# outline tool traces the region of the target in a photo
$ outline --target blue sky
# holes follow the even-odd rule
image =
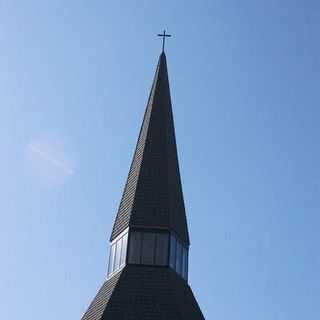
[[[206,318],[227,320],[316,319],[320,317],[319,243],[320,211],[319,93],[320,55],[319,37],[320,5],[318,1],[224,1],[15,1],[1,0],[0,5],[0,141],[2,153],[0,160],[0,210],[2,219],[0,237],[0,300],[2,319],[79,319],[105,278],[109,236],[125,182],[161,46],[156,34],[165,28],[174,35],[167,43],[167,54],[181,170],[191,238],[189,281]]]

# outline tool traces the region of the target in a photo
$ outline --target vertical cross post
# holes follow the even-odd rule
[[[162,52],[164,52],[165,42],[165,38],[167,37],[171,37],[171,36],[170,34],[166,34],[166,30],[164,30],[162,34],[158,34],[157,36],[162,37]]]

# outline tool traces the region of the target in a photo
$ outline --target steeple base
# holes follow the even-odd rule
[[[167,267],[154,267],[127,265],[121,271],[105,282],[82,318],[82,320],[186,320],[203,320],[204,317],[195,299],[191,289],[185,280],[174,271]]]

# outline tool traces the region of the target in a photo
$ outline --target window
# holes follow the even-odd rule
[[[182,255],[183,253],[182,260],[182,277],[187,280],[187,274],[188,258],[188,250],[185,248],[183,248]]]
[[[184,277],[187,281],[188,279],[188,262],[189,252],[190,251],[186,250],[186,260],[185,273]]]
[[[181,241],[177,241],[176,252],[176,268],[175,268],[178,273],[181,274],[182,260],[182,246],[180,242]]]
[[[112,273],[113,271],[114,262],[115,248],[115,244],[113,244],[110,249],[109,264],[108,270],[108,274]]]
[[[122,238],[122,244],[121,257],[120,264],[121,266],[125,264],[126,259],[127,245],[128,234],[125,234]]]
[[[176,238],[172,235],[171,234],[170,241],[170,267],[174,269],[175,269],[176,263]]]
[[[116,245],[115,259],[114,266],[114,270],[118,270],[120,266],[121,249],[122,239],[120,239],[116,242],[115,247]]]
[[[173,234],[171,234],[170,241],[170,259],[169,264],[172,269],[173,269],[185,279],[187,280],[188,266],[188,248],[183,245]]]
[[[155,250],[155,233],[143,233],[142,250],[141,264],[153,265],[154,264]]]
[[[155,261],[155,265],[161,265],[163,266],[168,264],[168,251],[169,239],[169,235],[166,233],[160,233],[156,234],[156,244]]]
[[[169,233],[159,232],[140,232],[134,231],[130,233],[128,260],[128,262],[134,264],[157,265],[162,265],[164,266],[168,264],[168,259]]]
[[[116,239],[111,245],[109,258],[108,275],[109,275],[120,269],[125,263],[127,248],[127,243],[128,233],[126,230],[126,232]]]
[[[188,268],[188,250],[176,236],[167,232],[160,231],[156,232],[146,231],[127,231],[111,243],[109,260],[108,275],[112,274],[125,265],[128,258],[128,263],[133,264],[137,264],[163,266],[169,266],[186,280],[187,280]]]
[[[140,264],[141,256],[141,238],[142,234],[139,232],[133,232],[130,234],[129,243],[129,247],[130,245],[129,252],[129,263],[138,264]]]

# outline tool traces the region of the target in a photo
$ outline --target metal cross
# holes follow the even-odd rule
[[[165,38],[167,37],[171,37],[171,36],[170,34],[166,34],[166,29],[165,31],[164,29],[163,34],[159,34],[156,36],[162,37],[162,52],[164,52],[165,42]]]

